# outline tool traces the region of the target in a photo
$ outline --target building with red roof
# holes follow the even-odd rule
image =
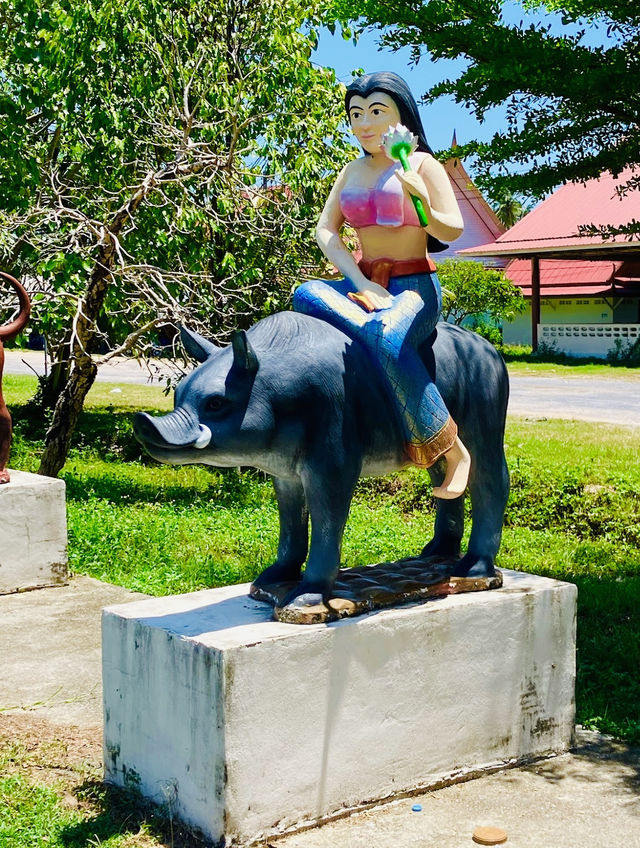
[[[572,354],[604,356],[620,340],[623,345],[640,339],[640,237],[621,234],[609,237],[605,234],[609,227],[620,227],[640,219],[640,189],[618,192],[634,174],[629,168],[616,178],[607,173],[583,184],[572,183],[563,186],[507,231],[488,243],[458,251],[458,256],[480,258],[493,257],[509,261],[505,273],[531,303],[529,312],[502,328],[505,342],[537,345],[538,339]]]
[[[437,262],[450,258],[457,258],[457,254],[462,250],[485,244],[488,240],[492,243],[505,233],[505,227],[471,180],[459,157],[454,156],[445,162],[444,166],[453,189],[464,223],[463,233],[454,243],[434,256]],[[481,258],[482,263],[488,266],[501,268],[508,264],[508,260],[488,255]],[[452,147],[457,147],[454,133]]]

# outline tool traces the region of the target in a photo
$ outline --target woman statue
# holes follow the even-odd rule
[[[444,249],[438,240],[451,241],[460,235],[464,225],[446,170],[433,156],[426,139],[416,103],[405,81],[395,74],[386,72],[366,75],[353,82],[346,91],[345,106],[352,131],[365,152],[363,157],[349,163],[341,172],[330,193],[316,228],[317,241],[325,256],[345,277],[331,282],[314,280],[302,284],[294,294],[294,309],[324,319],[361,342],[384,371],[395,396],[406,435],[406,461],[428,468],[442,457],[447,461],[443,483],[434,489],[435,497],[453,499],[463,494],[468,480],[471,458],[457,435],[457,428],[418,353],[418,346],[433,333],[441,307],[441,289],[428,250]],[[382,142],[386,131],[400,123],[418,138],[417,150],[408,158],[412,170],[404,171],[400,163],[390,159]],[[340,229],[346,222],[357,231],[363,258],[357,263],[340,236]],[[411,196],[421,199],[429,223],[422,227]]]

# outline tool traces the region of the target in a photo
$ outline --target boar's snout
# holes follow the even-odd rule
[[[207,446],[211,439],[211,432],[208,427],[200,424],[194,415],[185,409],[179,408],[164,416],[153,417],[145,413],[137,413],[134,419],[134,436],[145,446],[152,446],[167,449],[179,449],[189,447],[194,447],[201,449]]]

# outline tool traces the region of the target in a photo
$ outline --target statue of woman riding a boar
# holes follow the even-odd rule
[[[395,600],[441,593],[493,588],[502,584],[495,565],[509,485],[503,442],[508,392],[507,368],[493,347],[476,334],[439,320],[441,291],[431,255],[462,233],[463,222],[449,179],[427,143],[417,106],[404,80],[390,72],[361,76],[347,88],[345,107],[351,127],[365,154],[342,169],[330,193],[317,226],[318,245],[343,278],[304,282],[293,295],[294,312],[279,313],[257,323],[247,332],[235,332],[231,346],[221,348],[184,328],[181,335],[187,351],[201,363],[176,389],[174,411],[163,417],[136,415],[135,434],[151,456],[168,463],[203,463],[219,466],[254,465],[273,476],[280,517],[278,558],[252,583],[251,594],[274,603],[278,619],[296,622],[324,621],[376,607],[376,591],[369,591],[367,604],[342,587],[346,573],[339,570],[342,536],[358,476],[387,474],[411,463],[429,469],[437,502],[434,536],[418,555],[391,565],[394,575],[426,570],[432,576],[401,587]],[[467,552],[461,557],[464,494],[469,488],[473,520]],[[362,256],[358,263],[339,235],[345,222],[357,231]]]

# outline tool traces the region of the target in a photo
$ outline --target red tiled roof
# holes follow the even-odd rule
[[[578,234],[579,227],[584,225],[607,226],[617,226],[627,224],[634,219],[640,219],[640,190],[636,189],[621,196],[617,194],[616,187],[625,184],[634,173],[633,169],[626,169],[615,180],[609,172],[584,184],[570,183],[561,187],[518,222],[493,242],[463,250],[461,254],[476,255],[513,255],[531,252],[559,251],[580,248],[588,249],[600,246],[625,245],[638,247],[640,239],[636,236],[630,241],[624,234],[604,241],[601,236],[585,236]]]
[[[494,239],[505,232],[505,227],[483,197],[468,175],[461,161],[457,156],[445,162],[444,166],[452,186],[464,223],[464,229],[461,236],[444,252],[439,253],[438,260],[449,257],[453,257],[463,249],[484,243],[488,239]]]
[[[540,259],[540,291],[542,297],[565,296],[579,297],[584,296],[604,296],[615,293],[618,297],[625,293],[640,295],[640,267],[629,263],[605,261]],[[516,285],[520,287],[524,296],[531,296],[531,261],[527,259],[513,259],[505,269],[506,276]]]

